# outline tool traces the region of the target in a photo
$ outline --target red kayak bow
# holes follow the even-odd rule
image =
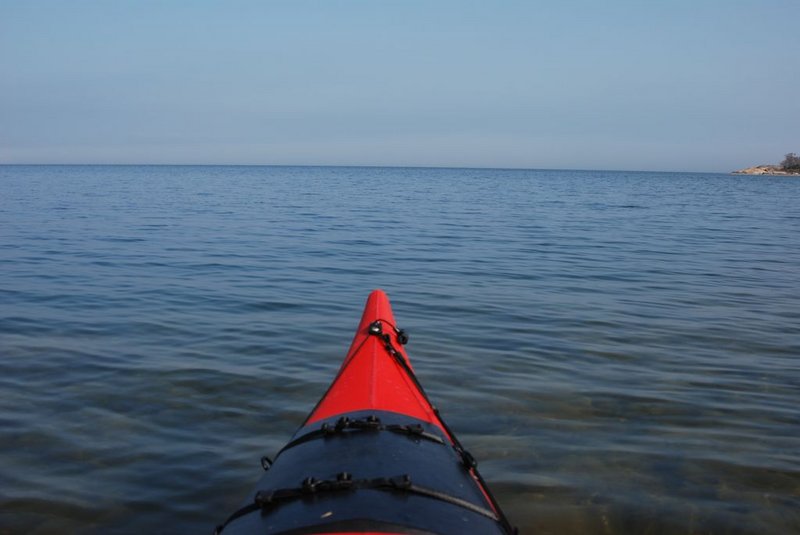
[[[390,411],[410,416],[437,426],[445,431],[444,426],[416,380],[409,360],[403,346],[407,339],[405,333],[397,327],[387,295],[382,290],[375,290],[369,296],[355,337],[337,376],[326,393],[306,420],[305,426],[328,417],[355,411],[370,410]]]
[[[265,457],[261,463],[267,471],[245,504],[217,528],[216,533],[301,535],[306,534],[498,534],[515,533],[477,470],[477,464],[444,422],[418,382],[403,346],[408,340],[407,334],[397,327],[386,293],[375,289],[368,298],[356,335],[335,380],[288,444],[277,455],[274,462]]]

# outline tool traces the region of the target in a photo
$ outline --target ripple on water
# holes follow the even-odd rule
[[[275,453],[294,431],[337,371],[369,290],[381,286],[390,293],[398,320],[412,334],[409,350],[420,378],[448,421],[479,460],[500,501],[523,533],[800,533],[800,321],[798,222],[798,181],[765,178],[754,181],[724,175],[498,170],[227,167],[0,167],[0,478],[0,532],[53,533],[205,532],[235,508],[258,477],[260,455]]]

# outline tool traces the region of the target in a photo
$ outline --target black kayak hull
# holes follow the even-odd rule
[[[450,535],[477,534],[497,535],[514,533],[470,456],[433,406],[416,377],[403,346],[408,342],[407,334],[396,326],[387,296],[378,289],[370,295],[351,347],[334,381],[285,448],[271,461],[262,463],[268,469],[241,508],[234,512],[216,531],[227,535],[276,534],[427,534]]]

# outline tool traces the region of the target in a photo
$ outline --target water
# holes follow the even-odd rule
[[[409,351],[421,380],[463,442],[472,450],[509,517],[526,533],[787,533],[800,531],[800,185],[798,178],[622,172],[359,168],[3,166],[0,177],[0,533],[206,533],[238,505],[259,476],[258,458],[278,450],[324,391],[347,349],[369,290],[382,286],[390,295],[399,323],[411,333]]]

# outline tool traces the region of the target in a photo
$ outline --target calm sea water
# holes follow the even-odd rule
[[[369,290],[380,286],[390,294],[399,323],[411,333],[410,354],[423,384],[480,465],[512,521],[525,533],[800,533],[800,182],[797,178],[624,172],[292,167],[2,166],[0,170],[0,533],[206,533],[240,503],[260,475],[259,457],[278,451],[324,391],[345,354]]]

